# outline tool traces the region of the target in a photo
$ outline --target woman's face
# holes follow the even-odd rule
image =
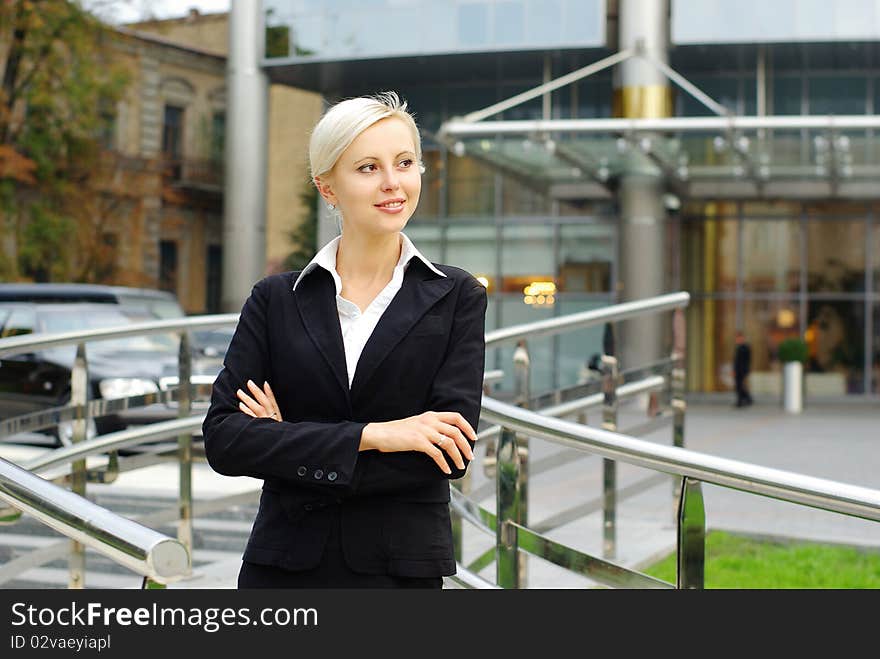
[[[343,232],[372,235],[396,233],[402,230],[418,205],[421,187],[421,178],[412,135],[406,124],[398,118],[390,117],[379,121],[363,131],[342,154],[329,174],[318,181],[319,191],[328,202],[337,206],[343,217]]]

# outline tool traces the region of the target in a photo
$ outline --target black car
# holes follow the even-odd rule
[[[178,337],[169,333],[88,342],[86,347],[90,398],[116,399],[127,396],[159,392],[177,383],[178,369]],[[76,350],[73,345],[2,357],[0,361],[0,420],[65,404],[70,400],[70,378]],[[90,303],[0,302],[0,338],[33,333],[52,333],[123,326],[137,321],[115,304]],[[128,409],[96,418],[89,434],[103,434],[132,426],[177,417],[176,405],[158,403],[149,406]],[[193,359],[193,374],[210,381],[220,370],[222,363],[215,359]],[[49,430],[61,444],[69,441],[72,423],[63,423]]]

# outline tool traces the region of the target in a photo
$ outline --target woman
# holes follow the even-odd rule
[[[218,473],[264,479],[260,505],[242,561],[238,587],[411,587],[442,588],[442,577],[456,573],[449,512],[449,481],[463,476],[472,457],[480,408],[484,365],[486,290],[474,277],[457,267],[429,263],[402,232],[419,201],[422,174],[420,136],[413,118],[394,93],[344,100],[328,110],[313,129],[309,149],[311,176],[321,196],[341,221],[341,235],[323,247],[302,271],[268,276],[256,284],[246,302],[213,392],[203,431],[207,460]]]

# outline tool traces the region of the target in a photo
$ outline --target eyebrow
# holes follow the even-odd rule
[[[353,165],[361,162],[361,161],[373,159],[374,160],[378,160],[380,159],[376,156],[369,155],[371,156],[366,156],[358,160],[354,161]],[[404,150],[396,155],[395,158],[398,158],[403,155],[415,155],[415,153],[409,150]]]

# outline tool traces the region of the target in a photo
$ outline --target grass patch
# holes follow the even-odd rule
[[[754,539],[719,531],[711,531],[706,535],[705,589],[880,589],[880,552],[838,546],[804,542],[777,542]],[[676,557],[674,552],[641,572],[672,583],[676,582]]]

